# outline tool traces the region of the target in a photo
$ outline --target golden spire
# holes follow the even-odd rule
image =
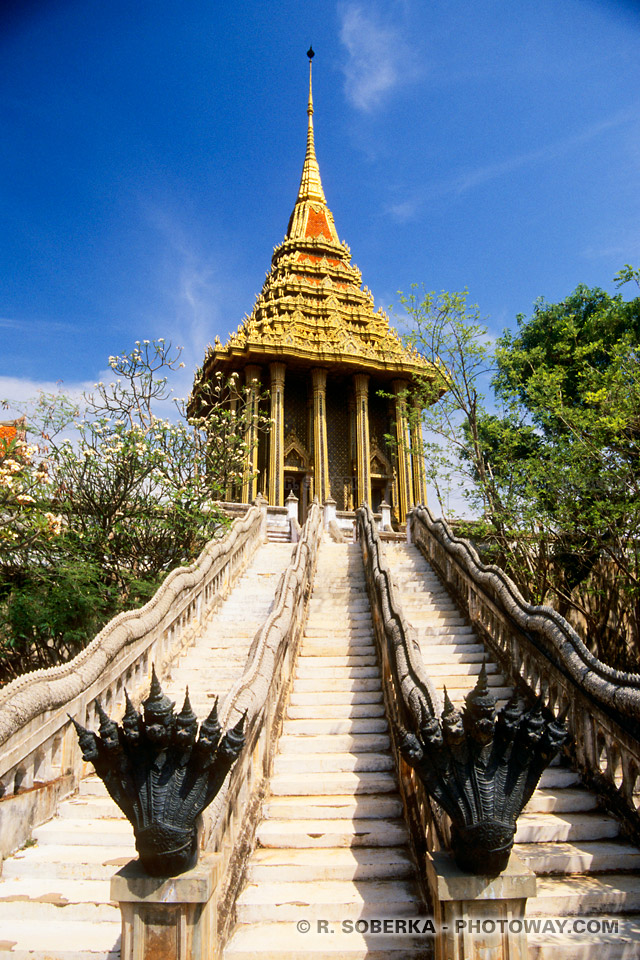
[[[297,203],[308,201],[326,204],[315,152],[314,140],[313,117],[312,76],[312,59],[315,54],[311,46],[307,54],[309,61],[309,94],[307,111],[308,115],[308,126],[306,154],[301,179]]]

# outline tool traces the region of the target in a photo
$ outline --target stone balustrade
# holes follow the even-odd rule
[[[361,546],[375,635],[380,661],[383,691],[393,747],[392,751],[397,767],[399,785],[416,855],[423,875],[426,871],[425,846],[433,852],[449,846],[449,821],[447,815],[428,796],[416,772],[402,757],[398,742],[398,730],[420,728],[428,717],[439,716],[442,710],[441,699],[425,668],[413,628],[405,619],[382,548],[377,519],[367,504],[356,512],[358,536]]]
[[[243,675],[230,690],[220,710],[220,721],[224,730],[234,726],[246,711],[245,745],[224,785],[203,815],[202,847],[217,857],[217,875],[220,881],[214,894],[217,904],[217,929],[216,950],[221,951],[235,919],[234,906],[247,856],[253,846],[259,808],[264,797],[293,677],[294,666],[305,623],[307,603],[311,592],[322,528],[322,514],[318,503],[313,503],[290,564],[283,574],[277,588],[271,613],[253,640]]]
[[[618,671],[601,662],[590,652],[570,625],[552,607],[528,605],[513,583],[500,568],[483,564],[470,542],[454,536],[444,520],[435,519],[427,507],[419,506],[408,517],[408,535],[435,569],[478,633],[498,660],[507,680],[524,695],[539,697],[556,714],[568,708],[567,722],[571,734],[573,758],[584,779],[607,799],[607,806],[624,820],[627,830],[638,841],[640,836],[640,675]]]
[[[82,652],[68,663],[23,675],[0,690],[0,856],[4,857],[27,839],[33,826],[52,816],[58,798],[72,792],[85,771],[69,715],[91,729],[98,724],[95,702],[99,698],[107,712],[117,718],[124,711],[124,687],[135,698],[144,694],[148,685],[152,662],[161,676],[165,666],[192,641],[226,595],[265,535],[265,511],[253,505],[243,517],[235,520],[226,536],[211,541],[193,564],[172,571],[151,600],[140,609],[121,613],[111,620]]]

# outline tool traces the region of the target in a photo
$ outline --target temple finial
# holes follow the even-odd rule
[[[308,104],[307,113],[310,118],[313,114],[312,80],[312,60],[315,54],[311,45],[308,51],[307,50],[307,55],[309,59],[309,91]]]
[[[315,152],[313,120],[312,71],[312,59],[315,54],[311,46],[307,53],[309,60],[309,91],[307,112],[308,116],[307,147],[299,191],[297,201],[298,203],[307,201],[326,204]]]

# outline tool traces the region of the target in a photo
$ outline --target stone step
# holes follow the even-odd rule
[[[370,881],[322,881],[318,882],[292,881],[266,882],[247,885],[237,899],[237,918],[239,923],[254,923],[264,921],[289,921],[326,919],[341,922],[345,920],[366,917],[409,916],[415,914],[415,906],[419,899],[419,894],[415,883],[405,880]]]
[[[346,692],[355,692],[378,691],[382,688],[379,673],[377,677],[361,678],[298,678],[295,683],[294,692],[298,693],[313,694],[318,691],[332,690]]]
[[[602,840],[597,841],[529,843],[516,844],[514,848],[518,854],[536,874],[579,874],[630,871],[640,869],[640,849],[619,842]]]
[[[283,756],[294,753],[299,759],[299,754],[338,753],[350,752],[354,754],[367,753],[373,751],[385,751],[390,749],[390,737],[386,734],[358,734],[354,735],[302,736],[282,735],[279,742],[279,753]]]
[[[367,597],[361,595],[357,598],[347,600],[346,604],[341,605],[349,610],[350,617],[355,620],[366,620],[371,621],[371,613],[369,601]],[[332,612],[336,609],[336,605],[334,601],[318,599],[312,596],[309,602],[309,619],[313,620],[318,617],[330,616]]]
[[[313,702],[318,705],[324,705],[375,704],[383,702],[383,695],[381,690],[347,691],[342,690],[338,691],[328,689],[323,691],[314,691],[313,696]],[[290,705],[303,706],[309,704],[309,692],[298,693],[294,689],[290,696]]]
[[[640,917],[619,918],[602,916],[599,921],[607,921],[613,925],[613,932],[601,932],[591,933],[585,932],[585,922],[581,922],[579,929],[574,932],[566,932],[550,934],[543,931],[537,933],[532,931],[528,935],[528,960],[585,960],[596,957],[600,960],[629,960],[640,957]]]
[[[250,882],[285,881],[307,880],[311,882],[343,880],[381,880],[387,878],[408,878],[414,875],[415,867],[407,848],[403,846],[391,847],[345,847],[328,850],[324,848],[311,848],[305,849],[293,847],[284,849],[264,848],[255,850],[247,865],[247,875]]]
[[[455,657],[458,663],[481,663],[486,657],[486,650],[482,644],[472,642],[466,643],[447,643],[443,642],[427,646],[423,644],[421,650],[422,659],[428,669],[434,664],[442,662],[443,658]]]
[[[287,712],[288,719],[317,719],[328,718],[335,719],[385,717],[385,710],[383,702],[346,705],[340,702],[322,704],[315,702],[308,706],[303,706],[290,703]]]
[[[473,627],[468,624],[459,626],[441,625],[423,625],[415,630],[418,635],[422,644],[427,644],[449,643],[453,642],[462,643],[477,643],[477,638]]]
[[[270,785],[271,794],[277,796],[303,796],[324,794],[329,796],[350,794],[355,795],[397,792],[397,785],[394,777],[391,773],[384,771],[371,773],[365,772],[347,772],[333,773],[301,772],[271,777]]]
[[[10,923],[19,922],[27,926],[49,921],[72,923],[82,922],[118,924],[122,921],[119,906],[110,903],[109,881],[95,881],[107,888],[99,901],[88,900],[77,902],[71,899],[71,891],[67,891],[68,880],[57,884],[57,890],[48,889],[39,896],[32,896],[26,890],[21,893],[9,893],[4,884],[0,888],[0,936]],[[20,882],[24,885],[27,881],[14,880],[13,884]]]
[[[373,629],[372,625],[351,625],[343,620],[341,623],[336,623],[332,625],[324,622],[315,626],[310,623],[306,626],[304,633],[304,639],[331,639],[338,637],[341,639],[354,639],[358,638],[367,639],[371,639],[373,635]]]
[[[619,825],[613,818],[603,814],[587,813],[570,813],[566,812],[561,815],[550,813],[523,813],[517,820],[516,842],[530,844],[557,841],[587,841],[608,839],[618,837],[620,830]]]
[[[372,936],[357,932],[343,932],[340,924],[336,924],[330,937],[322,928],[312,927],[308,933],[301,933],[294,923],[265,923],[243,924],[238,926],[224,951],[225,960],[255,960],[258,956],[267,960],[308,960],[314,958],[334,957],[343,960],[414,960],[433,960],[433,947],[430,939],[412,935],[399,935],[395,936],[382,934]]]
[[[21,851],[3,862],[2,883],[7,878],[38,878],[45,876],[55,879],[75,879],[98,880],[109,879],[121,867],[138,855],[133,844],[119,847],[97,845],[87,846],[78,845],[72,846],[54,844],[29,848],[25,851]]]
[[[614,873],[596,876],[548,877],[538,877],[536,896],[528,899],[526,909],[527,916],[560,916],[614,914],[624,914],[640,912],[640,877],[636,875]]]
[[[275,775],[287,774],[300,770],[336,772],[350,771],[359,772],[368,772],[389,771],[394,768],[394,761],[390,752],[379,753],[375,752],[352,753],[324,753],[312,754],[308,752],[303,754],[297,753],[279,754],[274,758],[273,769]]]
[[[597,808],[598,802],[596,795],[583,788],[574,789],[570,788],[553,790],[538,788],[534,793],[525,808],[523,813],[574,812],[593,810]]]
[[[340,637],[307,638],[303,639],[301,651],[305,656],[314,656],[318,655],[325,656],[356,654],[371,652],[375,652],[376,648],[374,640],[369,637],[354,637],[350,638]]]
[[[297,796],[272,797],[265,801],[262,808],[263,816],[268,819],[303,819],[307,818],[318,819],[366,819],[391,817],[396,818],[401,817],[403,813],[402,801],[397,794],[364,795],[357,796],[349,795],[324,795],[300,797]]]
[[[342,656],[307,656],[303,649],[297,661],[296,668],[296,676],[303,677],[313,675],[326,669],[336,669],[342,672],[344,668],[361,667],[370,667],[379,668],[376,654],[365,653]]]
[[[129,821],[123,818],[119,819],[93,821],[79,818],[75,819],[57,817],[35,828],[31,834],[41,847],[48,844],[61,845],[90,845],[95,836],[99,832],[101,846],[113,846],[120,847],[124,846],[129,842],[133,843],[133,830]]]
[[[550,766],[544,770],[539,780],[538,789],[553,790],[560,788],[571,787],[580,783],[580,779],[577,773],[565,767],[557,766]]]
[[[23,923],[19,920],[9,920],[3,924],[0,934],[2,938],[0,944],[9,944],[7,955],[11,960],[120,960],[120,934],[121,922],[117,921],[107,922],[48,920],[37,923]],[[6,951],[0,949],[0,957]]]
[[[110,820],[123,818],[124,816],[111,797],[75,796],[59,805],[57,812],[58,817],[64,819]]]
[[[477,678],[481,671],[483,662],[485,662],[489,685],[494,681],[502,678],[497,664],[489,661],[469,662],[463,661],[451,656],[446,656],[441,663],[429,663],[428,668],[428,673],[433,678],[443,679],[451,677],[458,681],[463,677],[468,677],[471,685],[475,684]],[[460,686],[460,682],[455,685]]]
[[[329,848],[351,846],[393,847],[408,842],[407,829],[402,819],[369,820],[327,819],[309,819],[263,820],[258,826],[256,834],[258,844],[263,847],[325,847]]]
[[[285,720],[283,724],[283,734],[291,734],[315,736],[314,735],[384,733],[388,730],[385,718],[375,718],[351,719],[321,719]]]
[[[354,666],[346,668],[336,667],[303,667],[300,679],[310,679],[310,678],[343,680],[348,679],[362,679],[379,678],[379,669],[377,665],[369,666]],[[296,670],[296,681],[299,676]]]

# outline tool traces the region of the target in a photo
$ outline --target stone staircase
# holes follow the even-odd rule
[[[136,854],[132,829],[95,775],[82,780],[79,793],[59,805],[57,817],[33,830],[33,841],[3,863],[0,879],[0,956],[12,960],[113,960],[120,957],[120,911],[110,900],[110,877]],[[211,709],[213,695],[224,695],[241,674],[252,639],[270,611],[277,583],[291,556],[292,544],[268,543],[260,546],[240,579],[196,642],[172,668],[172,678],[163,686],[180,708],[187,683],[194,712],[203,719]]]
[[[544,772],[539,786],[517,823],[516,852],[538,877],[537,896],[527,902],[527,915],[532,918],[574,918],[596,917],[618,922],[618,933],[529,934],[529,955],[532,960],[571,960],[640,957],[640,850],[622,839],[618,822],[598,807],[598,798],[581,784],[577,773],[557,763]],[[501,708],[512,692],[496,665],[416,546],[405,544],[385,544],[385,555],[396,584],[407,620],[415,627],[424,663],[440,692],[445,685],[453,702],[459,704],[475,683],[483,660],[486,659],[489,685]]]
[[[432,956],[432,939],[373,932],[372,922],[383,918],[416,919],[426,911],[408,844],[394,772],[359,545],[323,542],[290,701],[253,855],[247,863],[246,882],[237,902],[237,924],[224,952],[226,960],[277,956],[286,959],[318,957],[416,958]],[[109,881],[115,871],[135,855],[132,832],[96,777],[85,778],[78,794],[59,805],[57,817],[33,831],[33,842],[4,862],[0,885],[0,960],[119,960],[120,912],[109,901]],[[531,960],[617,960],[640,957],[640,851],[622,839],[618,823],[599,808],[597,799],[568,767],[558,764],[548,769],[518,824],[517,853],[538,875],[538,894],[526,905],[529,921],[607,919],[620,925],[615,933],[528,933]],[[212,694],[224,694],[242,669],[253,635],[269,611],[277,581],[291,554],[291,544],[271,543],[260,546],[247,570],[198,641],[174,667],[165,688],[180,706],[186,684],[199,717],[209,712]],[[503,676],[416,547],[390,542],[384,547],[408,619],[416,629],[425,663],[437,685],[459,703],[473,686],[485,657],[491,687],[501,706],[512,693]]]
[[[257,846],[247,865],[246,884],[237,901],[237,926],[224,952],[225,959],[339,957],[345,960],[432,957],[432,939],[369,933],[372,918],[415,918],[426,910],[416,878],[394,772],[359,544],[321,543],[316,578],[290,700],[262,818],[257,830]]]

